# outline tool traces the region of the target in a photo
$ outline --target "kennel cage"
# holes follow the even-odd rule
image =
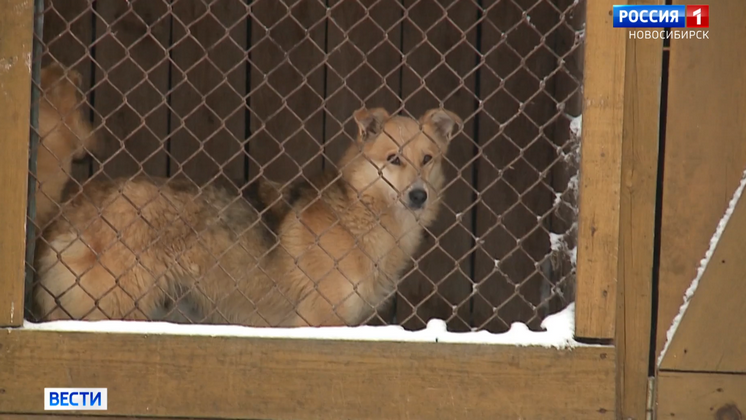
[[[366,322],[374,325],[399,324],[408,329],[421,329],[432,318],[444,319],[451,331],[486,330],[503,333],[514,322],[523,322],[535,330],[545,316],[561,309],[574,299],[579,151],[579,131],[570,128],[581,112],[584,2],[575,0],[397,0],[203,1],[197,0],[117,1],[51,0],[44,5],[41,68],[56,62],[81,74],[81,106],[106,146],[87,161],[74,164],[65,199],[76,197],[84,183],[138,175],[183,178],[199,189],[217,182],[234,186],[237,192],[259,177],[287,184],[331,168],[355,137],[352,113],[361,107],[381,106],[416,118],[429,108],[444,107],[462,117],[464,124],[451,143],[446,159],[447,184],[443,191],[445,204],[393,296]]]

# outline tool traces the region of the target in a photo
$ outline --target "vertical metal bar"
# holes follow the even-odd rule
[[[37,152],[39,143],[38,124],[38,116],[39,112],[41,59],[43,48],[42,42],[43,38],[43,22],[44,0],[34,0],[34,28],[31,77],[32,77],[31,90],[30,129],[28,190],[28,200],[26,230],[26,238],[25,296],[25,314],[29,311],[31,300],[31,292],[34,280],[34,271],[33,267],[35,248],[36,227],[34,222],[36,214],[35,194],[36,190],[36,170]]]

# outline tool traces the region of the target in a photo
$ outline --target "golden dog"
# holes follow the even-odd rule
[[[270,182],[252,184],[247,198],[236,197],[217,187],[198,189],[188,182],[174,179],[98,182],[85,186],[85,194],[64,206],[65,217],[57,220],[45,234],[46,241],[37,254],[38,285],[34,295],[42,320],[71,319],[152,319],[170,302],[187,303],[199,317],[198,322],[280,327],[297,326],[358,325],[392,293],[423,239],[423,229],[436,219],[444,180],[442,165],[449,141],[462,120],[450,111],[439,109],[428,110],[418,121],[378,109],[362,109],[353,114],[359,128],[358,138],[337,165],[338,170],[323,173],[310,182],[300,182],[283,189]]]
[[[37,162],[36,177],[37,181],[35,197],[36,207],[35,223],[42,230],[58,211],[67,182],[72,178],[71,173],[73,161],[84,158],[88,152],[95,153],[102,148],[97,136],[92,133],[92,127],[77,107],[82,99],[78,90],[82,78],[80,74],[73,70],[66,70],[58,64],[53,64],[41,69],[40,84],[42,92],[39,105],[38,130],[40,141],[37,153]]]

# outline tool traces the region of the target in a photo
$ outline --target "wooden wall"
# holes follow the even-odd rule
[[[430,233],[417,264],[401,283],[399,292],[371,323],[401,323],[408,328],[422,328],[431,317],[446,319],[454,331],[482,328],[502,332],[515,320],[537,328],[542,317],[563,307],[572,297],[573,268],[566,253],[551,253],[548,231],[568,235],[570,248],[574,246],[575,198],[568,186],[574,173],[567,116],[580,114],[581,52],[584,3],[567,0],[466,1],[430,0],[314,0],[286,1],[112,0],[90,3],[85,0],[48,0],[44,26],[45,64],[56,60],[83,73],[90,115],[110,145],[102,158],[74,167],[76,179],[83,182],[92,177],[130,176],[141,171],[154,176],[185,176],[201,187],[224,177],[240,187],[260,175],[280,182],[312,174],[333,165],[353,139],[352,112],[363,104],[418,115],[441,104],[463,117],[464,129],[452,143],[447,171],[452,180],[445,192],[447,205]],[[555,294],[557,282],[564,298]]]

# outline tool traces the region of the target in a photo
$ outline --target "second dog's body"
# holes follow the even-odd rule
[[[35,200],[36,206],[36,215],[35,222],[40,229],[44,228],[54,216],[63,201],[63,193],[72,175],[72,162],[91,153],[101,152],[103,146],[98,136],[93,133],[93,129],[78,107],[82,99],[78,91],[83,76],[73,70],[67,70],[57,63],[42,68],[40,80],[41,89],[44,93],[39,104],[39,127],[40,145],[37,151],[36,163],[37,167],[36,176],[37,180]]]
[[[91,184],[78,199],[63,208],[64,216],[44,234],[48,245],[40,248],[36,258],[40,285],[34,293],[41,319],[152,319],[169,301],[184,300],[203,318],[196,322],[231,323],[256,326],[357,325],[394,291],[398,279],[409,264],[422,239],[422,228],[431,224],[438,213],[439,190],[443,185],[442,161],[454,128],[461,122],[456,115],[444,110],[430,110],[418,121],[403,117],[391,117],[383,109],[362,110],[354,114],[360,130],[357,142],[337,165],[339,171],[326,174],[309,183],[298,183],[280,192],[267,183],[258,185],[249,201],[212,187],[199,190],[185,181],[165,180],[154,182],[144,179]]]

